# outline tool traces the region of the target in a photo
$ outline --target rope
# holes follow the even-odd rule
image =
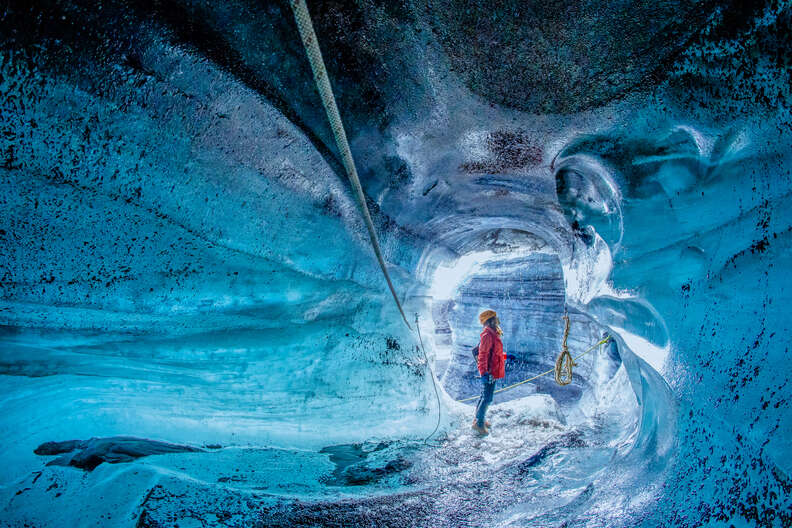
[[[405,324],[412,330],[408,322],[390,277],[383,257],[375,230],[357,172],[326,69],[305,0],[291,0],[290,4],[312,69],[314,80],[325,110],[340,154],[349,179],[355,191],[355,195],[366,225],[371,243],[383,274],[387,282],[388,286]]]
[[[562,344],[562,351],[556,361],[554,374],[555,380],[560,386],[568,385],[572,380],[572,368],[577,365],[570,355],[567,345],[567,339],[569,334],[570,322],[568,315],[565,313],[563,317],[565,323],[565,327]]]
[[[431,366],[429,369],[437,401],[438,411],[437,421],[434,429],[431,434],[424,439],[424,443],[427,443],[430,438],[436,433],[440,426],[441,416],[440,412],[441,406],[439,394],[434,375]],[[423,355],[428,367],[429,365],[429,361],[422,340],[418,316],[418,312],[415,315],[415,323],[419,339],[421,350],[423,351]]]
[[[534,380],[555,371],[555,367],[539,374],[533,377],[495,391],[496,394],[502,392],[509,390]],[[575,357],[573,361],[576,361],[611,339],[611,336],[607,336],[579,355]],[[480,396],[474,396],[469,398],[458,400],[460,402],[464,402],[471,401],[478,398]]]
[[[355,191],[355,195],[366,225],[371,243],[380,267],[398,309],[407,328],[413,331],[407,319],[392,282],[383,257],[375,229],[358,176],[347,138],[325,66],[305,0],[291,0],[290,4],[293,11],[300,35],[310,63],[316,87],[327,115],[342,161],[351,184]],[[417,312],[415,322],[420,345],[432,382],[437,401],[438,409],[436,426],[430,435],[423,440],[425,444],[439,429],[441,418],[441,406],[438,388],[421,336]]]

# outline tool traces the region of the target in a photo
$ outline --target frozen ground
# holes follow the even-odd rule
[[[410,526],[508,525],[522,519],[545,519],[563,509],[573,511],[595,486],[613,486],[605,469],[616,454],[629,446],[629,438],[618,437],[601,414],[585,426],[566,424],[557,406],[549,396],[534,395],[494,407],[491,418],[494,434],[481,439],[461,423],[430,445],[391,439],[355,444],[329,445],[318,451],[289,449],[206,446],[199,452],[160,454],[124,463],[101,463],[89,472],[55,465],[43,466],[5,489],[3,515],[34,525],[79,525],[101,522],[114,526],[135,523],[140,526],[176,525],[273,526],[353,525]],[[84,505],[78,509],[68,508],[77,501]],[[492,500],[479,500],[483,492]],[[115,444],[133,441],[114,439]],[[95,498],[84,504],[84,497]]]

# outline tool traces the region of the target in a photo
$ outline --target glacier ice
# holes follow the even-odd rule
[[[789,3],[565,2],[541,7],[475,2],[458,18],[461,2],[310,3],[386,259],[407,311],[416,314],[429,363],[389,297],[337,157],[286,2],[80,2],[9,2],[0,15],[0,346],[0,526],[647,526],[787,526],[792,523],[789,328],[792,161],[789,77]],[[499,394],[491,411],[493,435],[475,438],[469,427],[477,384],[470,349],[478,337],[477,313],[487,307],[499,311],[510,355],[506,384],[552,369],[562,339],[564,310],[571,316],[570,351],[577,356],[608,333],[614,339],[579,358],[571,385],[559,388],[549,375]]]

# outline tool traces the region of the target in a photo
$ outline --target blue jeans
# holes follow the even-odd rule
[[[476,419],[479,427],[483,427],[485,422],[485,415],[487,410],[493,399],[496,381],[494,378],[491,383],[487,382],[487,376],[481,376],[482,392],[476,407]]]

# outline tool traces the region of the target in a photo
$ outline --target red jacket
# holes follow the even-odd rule
[[[495,379],[499,379],[505,377],[505,364],[506,356],[503,352],[503,345],[501,339],[496,330],[487,326],[481,333],[478,356],[478,369],[480,374],[483,375],[488,373],[492,374]]]

